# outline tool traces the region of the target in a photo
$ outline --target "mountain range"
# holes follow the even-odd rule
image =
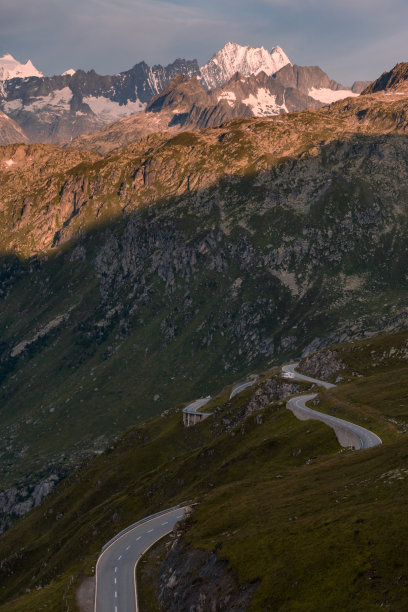
[[[318,68],[304,68],[293,66],[281,47],[274,47],[270,53],[262,47],[254,48],[228,43],[222,50],[215,54],[209,62],[200,68],[196,60],[185,60],[179,59],[165,67],[159,65],[150,67],[143,61],[129,70],[112,76],[100,76],[94,71],[70,70],[59,76],[44,77],[33,67],[31,72],[7,56],[0,58],[0,66],[7,78],[0,79],[0,109],[18,124],[30,142],[46,142],[55,143],[69,140],[98,129],[119,119],[143,111],[154,97],[160,94],[176,76],[182,75],[188,79],[196,77],[201,85],[199,106],[210,119],[196,119],[197,125],[203,127],[237,116],[256,116],[317,107],[349,95],[358,94],[367,84],[356,83],[351,89],[332,81]],[[229,88],[225,85],[237,74],[248,84],[239,91],[238,78]],[[205,98],[204,92],[220,89],[215,95]],[[223,99],[226,103],[223,108],[213,110]],[[15,78],[15,74],[27,74],[26,78]],[[194,96],[200,90],[193,86]],[[179,129],[184,121],[178,121]],[[14,70],[7,69],[12,63]]]
[[[201,129],[218,126],[232,119],[242,117],[265,117],[300,111],[304,109],[318,109],[331,102],[350,97],[356,97],[358,94],[329,79],[327,75],[318,67],[304,67],[288,64],[270,77],[264,71],[245,77],[238,72],[226,83],[212,90],[205,90],[198,78],[194,77],[190,80],[181,75],[172,80],[166,88],[149,102],[144,111],[120,120],[101,129],[74,139],[70,146],[82,148],[92,148],[102,153],[125,146],[136,141],[140,138],[159,131],[174,134],[181,131]]]

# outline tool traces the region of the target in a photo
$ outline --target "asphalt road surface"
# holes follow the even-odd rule
[[[282,367],[283,372],[289,373],[293,375],[293,379],[301,381],[311,382],[323,387],[327,388],[327,389],[335,387],[335,385],[330,383],[306,376],[301,374],[296,371],[296,367],[298,366],[298,362],[293,364],[286,365]]]
[[[193,414],[198,412],[200,408],[201,408],[207,404],[211,399],[210,395],[209,396],[205,398],[201,398],[196,400],[184,408],[183,411],[185,413]]]
[[[230,399],[232,398],[247,388],[252,386],[254,385],[256,381],[255,380],[242,383],[238,384],[237,386],[233,388],[230,395]]]
[[[293,412],[299,419],[304,420],[311,419],[318,420],[328,425],[334,430],[341,445],[346,447],[351,446],[358,450],[374,447],[382,444],[382,440],[374,433],[360,426],[344,420],[317,411],[306,406],[307,402],[313,400],[318,394],[310,394],[300,396],[290,399],[287,403],[287,408]],[[295,371],[298,364],[291,364],[282,367],[283,372],[292,374],[294,380],[313,382],[326,388],[332,388],[336,385],[305,376]]]
[[[121,535],[111,543],[107,547],[99,557],[96,568],[95,612],[138,612],[136,581],[135,576],[135,567],[140,557],[157,541],[172,531],[175,524],[182,519],[187,509],[187,507],[170,510],[137,525]]]

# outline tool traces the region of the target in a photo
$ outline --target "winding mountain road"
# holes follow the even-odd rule
[[[191,403],[183,409],[183,421],[186,426],[194,425],[208,417],[212,413],[203,412],[199,409],[208,404],[211,399],[211,396],[207,396],[206,398],[202,398],[198,399]]]
[[[182,519],[188,507],[175,507],[142,520],[123,531],[105,545],[96,565],[96,580],[94,612],[138,612],[136,577],[136,566],[141,556],[157,541],[172,531],[177,522]],[[351,446],[358,450],[370,448],[382,444],[381,439],[374,433],[356,424],[314,410],[306,406],[307,402],[313,400],[318,394],[313,393],[291,398],[287,403],[287,407],[300,420],[312,419],[321,421],[333,429],[341,445],[347,447]],[[333,384],[303,375],[296,371],[297,363],[282,366],[283,376],[289,379],[314,383],[328,389],[335,387]],[[210,400],[210,396],[197,400],[183,409],[184,417],[190,417],[207,414],[198,412]],[[237,384],[231,393],[231,398],[254,384],[255,380]]]
[[[172,531],[177,522],[183,518],[188,507],[177,507],[143,520],[119,534],[105,546],[97,562],[94,612],[138,612],[137,592],[135,571],[137,563],[142,555],[157,541]]]
[[[311,419],[318,420],[326,424],[333,429],[340,444],[344,447],[352,446],[357,450],[371,448],[382,444],[382,440],[374,433],[360,426],[336,417],[316,411],[306,406],[307,402],[313,400],[318,394],[308,394],[292,398],[287,403],[287,407],[295,416],[301,420],[306,420]],[[291,379],[302,381],[311,382],[329,389],[335,387],[333,384],[306,376],[301,374],[296,371],[297,363],[288,365],[282,367],[283,372],[288,375]]]

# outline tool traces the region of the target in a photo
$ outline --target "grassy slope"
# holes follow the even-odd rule
[[[318,409],[352,421],[377,432],[384,441],[392,440],[398,434],[408,432],[408,333],[403,331],[398,333],[334,347],[339,357],[346,365],[345,371],[339,373],[344,379],[343,383],[329,393],[321,390]]]
[[[66,480],[49,499],[17,524],[1,541],[5,559],[2,596],[9,597],[41,583],[46,588],[1,606],[1,612],[14,610],[53,609],[64,593],[71,599],[80,575],[88,574],[101,544],[122,527],[148,512],[188,499],[200,501],[187,525],[185,537],[191,546],[217,550],[219,557],[227,559],[241,583],[261,578],[251,610],[374,610],[382,607],[393,610],[406,610],[408,605],[408,522],[405,517],[408,498],[408,463],[407,434],[392,426],[382,447],[360,452],[340,451],[332,431],[317,422],[299,422],[282,406],[275,403],[261,411],[262,425],[253,416],[230,431],[217,424],[246,405],[253,391],[248,390],[226,406],[227,391],[213,401],[212,407],[221,406],[220,411],[195,429],[183,430],[177,410],[128,432],[112,450],[93,460]],[[387,376],[370,375],[377,368],[373,342],[382,355],[408,338],[406,333],[363,342],[343,349],[342,357],[353,371],[358,358],[361,373],[369,375],[339,387],[332,393],[355,398],[358,412],[372,380],[376,395],[387,401],[373,405],[372,422],[376,431],[387,422],[383,417],[403,420],[401,406],[406,400],[407,388],[402,378],[408,370],[404,356],[386,362]]]

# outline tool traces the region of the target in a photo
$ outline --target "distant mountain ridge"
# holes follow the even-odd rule
[[[188,79],[196,76],[201,84],[199,108],[205,110],[204,115],[208,115],[208,108],[218,107],[214,113],[206,119],[195,110],[195,119],[189,118],[192,127],[214,125],[219,125],[221,118],[229,119],[238,116],[261,116],[317,107],[357,93],[333,81],[318,67],[303,68],[294,66],[281,48],[276,46],[269,52],[264,47],[252,48],[229,42],[204,65],[200,68],[196,60],[178,59],[165,67],[158,65],[151,67],[144,62],[138,63],[129,70],[118,74],[101,76],[94,71],[68,70],[61,75],[44,77],[34,68],[29,70],[24,78],[10,78],[0,81],[0,109],[18,124],[31,142],[42,142],[55,143],[71,140],[143,111],[153,98],[161,93],[176,76],[183,75]],[[204,97],[204,91],[214,92],[231,81],[238,72],[243,79],[258,79],[258,84],[252,80],[240,86],[238,81],[233,82],[230,89],[217,91],[216,96]],[[279,75],[274,85],[272,79]],[[190,110],[183,109],[190,115]]]
[[[228,82],[212,90],[206,90],[202,82],[196,76],[189,80],[181,74],[172,80],[164,90],[151,100],[144,111],[118,121],[88,135],[83,135],[72,141],[72,146],[83,148],[91,148],[103,153],[125,146],[145,136],[158,132],[177,133],[184,130],[194,130],[218,126],[235,118],[244,117],[264,117],[299,111],[306,109],[317,109],[329,103],[358,95],[332,80],[318,67],[304,67],[288,64],[273,75],[269,76],[264,72],[246,77],[239,73],[234,74]]]
[[[93,70],[86,72],[78,69],[75,73],[50,77],[7,80],[3,84],[3,92],[0,92],[0,108],[21,126],[32,142],[60,142],[97,129],[122,117],[130,115],[142,110],[150,99],[156,95],[178,74],[185,74],[189,77],[200,73],[197,62],[179,59],[165,67],[159,65],[150,67],[143,61],[129,70],[112,76],[100,76]]]
[[[384,72],[381,76],[367,87],[363,92],[363,94],[376,93],[382,91],[408,92],[408,63],[404,62],[396,65],[393,69],[388,72]]]

